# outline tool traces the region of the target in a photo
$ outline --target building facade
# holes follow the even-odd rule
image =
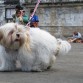
[[[83,36],[83,0],[41,0],[40,4],[36,12],[39,17],[39,27],[48,31],[55,36],[60,36],[58,37],[65,36],[71,36],[72,34],[72,32],[77,31],[79,31]],[[14,10],[16,3],[14,3],[15,0],[8,0],[10,1],[9,2],[6,2],[7,0],[5,0],[5,2],[5,4],[3,4],[0,10],[2,10],[2,14],[0,11],[0,16],[1,14],[0,19],[1,17],[0,21],[1,19],[0,23],[2,24],[5,22],[9,22],[7,21],[12,19],[7,17],[11,17],[10,15],[12,15],[14,12],[13,8]],[[18,0],[16,1],[20,1],[17,3],[20,3],[25,9],[28,16],[29,14],[30,9],[34,8],[37,2],[37,0]],[[9,3],[11,1],[13,1],[11,5],[11,3]],[[9,15],[10,14],[8,12],[13,12]],[[13,11],[10,11],[10,7],[11,9]],[[1,23],[2,21],[3,23]]]

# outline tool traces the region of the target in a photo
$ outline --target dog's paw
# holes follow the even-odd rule
[[[4,67],[0,67],[0,72],[9,72],[17,70],[16,69],[16,68]]]
[[[43,70],[39,68],[35,67],[31,68],[27,68],[23,67],[22,70],[24,72],[42,72]]]
[[[30,72],[31,70],[31,69],[26,67],[22,67],[21,70],[24,72]]]
[[[43,72],[44,70],[39,67],[35,66],[30,70],[33,72]]]

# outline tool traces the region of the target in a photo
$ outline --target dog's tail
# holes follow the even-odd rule
[[[68,41],[60,39],[57,39],[58,47],[57,45],[57,50],[55,55],[57,56],[58,55],[64,55],[68,53],[70,51],[71,47],[70,43]]]

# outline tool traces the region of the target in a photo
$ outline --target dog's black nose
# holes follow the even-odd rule
[[[21,35],[17,34],[15,35],[18,37]]]

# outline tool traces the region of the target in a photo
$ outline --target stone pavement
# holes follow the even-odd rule
[[[0,72],[0,83],[83,83],[83,42],[82,44],[78,44],[74,43],[73,45],[72,43],[72,49],[68,54],[68,55],[57,57],[57,59],[55,64],[51,70],[43,72],[23,72],[19,71],[13,72]]]

